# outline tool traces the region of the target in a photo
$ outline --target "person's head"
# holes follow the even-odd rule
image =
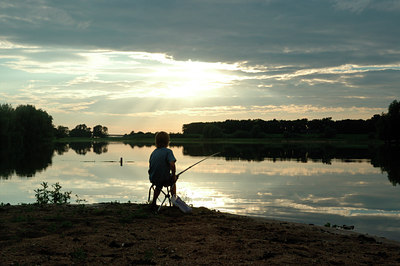
[[[157,148],[168,147],[170,139],[169,134],[163,131],[159,131],[161,132],[157,132],[155,138],[155,143]]]

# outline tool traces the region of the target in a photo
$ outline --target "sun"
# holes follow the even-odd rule
[[[215,64],[211,63],[184,61],[178,61],[171,67],[167,68],[163,74],[165,83],[165,87],[158,91],[163,97],[172,98],[204,97],[218,96],[218,89],[226,85],[226,75],[222,73]]]
[[[168,87],[168,97],[175,98],[199,97],[204,97],[209,96],[214,93],[212,93],[212,88],[211,84],[208,83],[203,81],[192,80],[192,81],[183,82],[173,85],[172,83],[169,89]]]

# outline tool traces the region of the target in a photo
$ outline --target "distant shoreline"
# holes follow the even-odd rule
[[[384,141],[376,139],[370,139],[367,134],[341,134],[333,138],[322,138],[312,135],[301,135],[291,138],[285,138],[276,134],[263,138],[204,138],[186,137],[184,136],[175,138],[171,137],[171,144],[192,143],[215,143],[238,144],[299,144],[323,144],[351,146],[367,146],[376,145],[378,146],[384,144]],[[76,138],[72,137],[57,139],[54,141],[57,143],[80,142],[128,142],[133,143],[154,144],[154,137],[144,136],[142,137],[117,137],[95,138]]]

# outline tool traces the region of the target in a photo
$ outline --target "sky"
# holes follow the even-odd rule
[[[228,119],[319,119],[331,116],[333,120],[350,119],[366,119],[386,111],[392,100],[400,100],[400,0],[139,0],[70,0],[1,0],[0,5],[0,104],[22,105],[31,104],[48,112],[53,118],[54,126],[63,125],[72,129],[79,124],[108,126],[109,133],[118,134],[142,131],[181,132],[183,124],[194,122],[221,121]]]

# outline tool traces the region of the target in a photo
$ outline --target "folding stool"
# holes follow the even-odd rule
[[[165,195],[164,196],[164,198],[157,211],[158,212],[159,212],[162,206],[163,206],[167,199],[168,199],[169,206],[173,206],[172,205],[171,197],[170,186],[166,186],[161,189],[161,191],[160,196],[159,195],[158,200],[162,201],[161,200],[160,198],[161,194]],[[148,202],[151,203],[152,197],[151,199],[151,194],[152,192],[154,196],[154,194],[156,186],[155,184],[152,184],[149,189],[148,198]],[[166,188],[167,192],[166,192],[162,189]]]

